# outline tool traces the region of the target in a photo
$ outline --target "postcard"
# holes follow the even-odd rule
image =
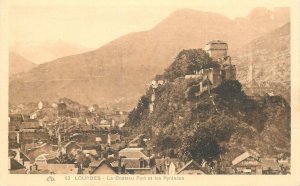
[[[123,1],[119,0],[89,1],[80,0],[72,1],[59,0],[49,1],[27,0],[0,1],[1,35],[1,132],[1,185],[184,185],[300,185],[299,130],[300,93],[299,84],[300,65],[299,60],[299,1],[269,0],[240,1],[236,0],[217,1],[209,0]]]

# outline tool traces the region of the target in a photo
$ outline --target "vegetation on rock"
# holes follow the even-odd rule
[[[219,66],[216,62],[213,62],[211,58],[209,56],[204,50],[200,49],[192,49],[190,50],[183,50],[179,53],[175,59],[175,61],[171,64],[169,68],[167,68],[164,74],[165,78],[166,78],[172,81],[178,77],[182,77],[188,74],[194,74],[196,70],[204,69],[209,68],[213,68]]]
[[[288,153],[290,149],[290,106],[281,96],[267,96],[255,99],[246,95],[243,91],[240,82],[236,80],[232,81],[226,81],[219,86],[212,90],[210,96],[206,91],[199,96],[194,95],[199,91],[199,79],[186,79],[182,78],[183,75],[190,72],[189,66],[196,62],[200,64],[203,59],[208,59],[206,64],[211,65],[215,65],[204,55],[202,55],[202,50],[185,50],[179,54],[172,65],[165,71],[165,77],[174,78],[173,81],[164,84],[155,89],[154,111],[150,114],[148,106],[153,90],[150,88],[140,100],[138,105],[129,115],[128,125],[133,133],[143,133],[151,139],[151,144],[160,155],[167,155],[173,157],[179,157],[184,160],[194,159],[199,162],[204,161],[213,162],[223,156],[223,162],[229,164],[234,157],[247,150],[254,150],[265,156],[277,154]],[[187,57],[183,60],[186,64],[181,67],[177,64],[182,62],[183,56],[198,56],[199,59]],[[195,55],[198,51],[201,55]],[[196,67],[200,69],[201,65]]]

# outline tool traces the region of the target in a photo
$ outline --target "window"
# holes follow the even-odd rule
[[[144,168],[144,160],[140,160],[140,168]]]

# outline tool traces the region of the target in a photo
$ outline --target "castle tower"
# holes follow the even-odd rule
[[[218,61],[219,58],[223,58],[227,56],[228,46],[229,45],[225,42],[220,40],[214,40],[207,43],[204,48],[205,50],[214,61]]]

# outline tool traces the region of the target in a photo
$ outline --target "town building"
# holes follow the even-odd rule
[[[55,164],[59,162],[58,159],[58,157],[59,153],[57,152],[47,152],[47,154],[41,154],[35,158],[35,162],[34,163],[39,165],[42,164]]]
[[[97,160],[93,162],[92,161],[89,165],[89,173],[92,174],[118,174],[118,173],[113,167],[106,159],[101,159],[103,160]]]
[[[9,158],[9,167],[8,169],[11,174],[26,174],[26,168],[20,163],[13,158]]]
[[[154,154],[150,155],[149,152],[145,152],[143,148],[126,148],[119,151],[119,158],[121,158],[121,162],[124,162],[125,166],[125,173],[130,174],[156,174],[155,158]]]
[[[184,162],[177,158],[164,157],[162,158],[157,158],[155,159],[156,163],[157,173],[160,174],[166,174],[175,175],[185,164]]]
[[[108,135],[107,142],[109,145],[116,144],[114,143],[119,143],[121,140],[120,134],[113,134],[109,133]]]
[[[245,152],[237,157],[232,161],[232,167],[234,170],[236,174],[262,174],[262,167],[261,162],[256,154],[252,153],[245,151],[247,152]]]
[[[40,172],[48,172],[48,174],[77,174],[78,170],[78,169],[75,164],[63,164],[58,163],[54,164],[41,164],[36,167],[36,169]]]
[[[280,174],[281,172],[281,168],[277,160],[275,159],[277,158],[261,158],[260,160],[262,164],[262,174],[268,174],[266,175],[273,174]]]
[[[183,166],[176,174],[180,174],[193,175],[204,175],[206,174],[200,165],[194,160],[191,160]]]

